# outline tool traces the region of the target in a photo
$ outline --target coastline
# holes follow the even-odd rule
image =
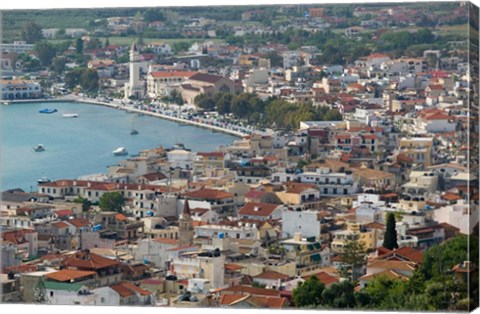
[[[120,104],[103,102],[79,96],[68,95],[59,97],[46,99],[32,99],[8,101],[3,101],[3,105],[9,105],[25,103],[58,102],[62,102],[67,101],[83,103],[94,105],[99,105],[135,113],[139,113],[162,119],[173,121],[184,125],[186,124],[210,130],[214,132],[219,132],[242,138],[250,134],[225,128],[204,123],[167,115],[155,112],[133,108]]]

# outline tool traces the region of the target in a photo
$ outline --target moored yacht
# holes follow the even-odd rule
[[[128,155],[128,154],[127,150],[123,147],[120,147],[116,149],[112,152],[115,156],[119,156]]]
[[[33,150],[36,152],[40,152],[45,151],[45,147],[41,144],[39,144],[35,146],[34,145]]]

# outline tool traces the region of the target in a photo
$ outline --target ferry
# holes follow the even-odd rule
[[[128,154],[127,150],[123,147],[120,147],[116,149],[112,152],[115,156],[121,156],[128,155]]]

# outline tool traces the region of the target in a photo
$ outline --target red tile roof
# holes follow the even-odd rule
[[[290,181],[291,182],[287,182],[285,185],[287,189],[287,193],[300,194],[309,189],[313,189],[318,190],[318,189],[317,185],[313,184],[309,184],[292,182]]]
[[[285,307],[287,303],[287,299],[283,297],[267,297],[251,296],[247,301],[247,302],[252,303],[256,306],[258,307],[265,308],[281,308]]]
[[[280,279],[281,280],[285,280],[289,278],[290,277],[286,275],[275,271],[266,271],[262,273],[255,276],[253,276],[253,278],[271,280],[276,280]]]
[[[94,275],[96,275],[96,272],[90,271],[83,271],[67,269],[64,269],[59,271],[51,273],[45,275],[46,278],[57,281],[62,282],[78,279]]]
[[[153,294],[153,293],[147,290],[145,290],[131,283],[127,282],[122,282],[121,284],[131,291],[135,292],[141,295],[145,296]]]
[[[59,211],[55,211],[55,213],[58,217],[62,217],[69,216],[73,215],[73,211],[71,210],[57,210]]]
[[[180,77],[189,78],[198,73],[199,72],[189,71],[162,71],[160,72],[152,72],[150,73],[153,77],[158,78],[176,77]]]
[[[119,213],[115,215],[115,218],[118,220],[122,221],[126,221],[127,219],[128,218],[124,215],[120,213]]]
[[[78,228],[86,227],[86,226],[90,225],[90,223],[88,219],[80,218],[75,218],[77,219],[72,219],[68,220],[68,224],[69,223]]]
[[[81,270],[97,270],[103,268],[109,267],[116,266],[121,263],[112,259],[106,258],[96,254],[84,251],[80,251],[75,253],[74,255],[69,257],[64,260],[63,264],[68,267],[75,267]]]
[[[180,243],[179,240],[166,238],[162,238],[158,237],[159,238],[154,238],[153,241],[159,243],[174,245],[178,245]]]
[[[259,216],[266,217],[270,216],[280,205],[278,204],[258,203],[252,202],[250,203],[246,203],[243,207],[239,209],[239,215]]]
[[[64,229],[69,227],[70,226],[66,223],[62,221],[58,221],[60,222],[56,222],[51,225],[55,226],[58,229]]]
[[[205,188],[186,193],[185,195],[190,198],[195,199],[205,199],[214,200],[219,199],[232,198],[234,195],[230,193],[220,190]]]
[[[134,295],[134,293],[129,289],[122,284],[116,284],[109,287],[112,289],[116,292],[123,298],[129,297]]]
[[[235,271],[238,270],[245,268],[244,267],[240,265],[231,263],[229,264],[225,264],[224,266],[225,270]]]
[[[325,272],[318,272],[320,273],[313,274],[316,278],[326,286],[330,285],[331,284],[339,282],[339,279],[336,277],[329,274]],[[308,280],[312,275],[307,275],[309,276],[303,276],[302,278],[306,280]]]
[[[223,152],[198,152],[197,155],[205,157],[219,157],[221,158],[225,156],[225,153]]]
[[[278,296],[280,295],[280,291],[268,289],[252,287],[250,286],[241,285],[239,286],[234,286],[223,289],[222,288],[222,293],[230,292],[239,293],[237,292],[244,293],[248,293],[252,295],[259,296]]]
[[[223,294],[220,299],[219,304],[222,305],[231,305],[241,300],[247,299],[251,295],[239,294]]]

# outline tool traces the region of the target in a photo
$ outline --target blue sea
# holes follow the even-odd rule
[[[44,177],[54,180],[65,178],[76,178],[84,175],[107,172],[107,166],[115,164],[129,156],[115,157],[111,152],[119,147],[125,147],[131,156],[143,150],[161,146],[168,148],[180,142],[193,151],[212,151],[220,146],[232,143],[235,137],[152,117],[101,106],[71,102],[60,103],[40,103],[14,104],[7,106],[0,106],[1,142],[1,190],[21,188],[27,191],[36,190],[37,179]],[[40,114],[39,110],[44,108],[56,108],[58,112],[51,114]],[[42,152],[34,152],[32,148],[38,144],[43,144],[46,150]],[[62,118],[63,113],[78,113],[78,118]],[[136,135],[129,135],[132,128],[140,132]]]

